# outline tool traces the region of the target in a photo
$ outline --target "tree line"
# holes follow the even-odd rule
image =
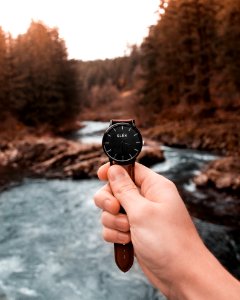
[[[10,114],[20,121],[27,125],[34,126],[46,123],[54,128],[74,118],[79,110],[81,96],[81,92],[78,80],[78,73],[74,62],[68,60],[66,48],[64,41],[59,36],[57,28],[50,28],[40,22],[33,22],[30,25],[26,33],[20,35],[14,39],[0,28],[0,112],[1,118]]]
[[[160,7],[164,13],[160,14],[157,24],[151,27],[148,36],[143,42],[141,46],[141,57],[142,77],[144,83],[140,91],[142,98],[142,104],[158,111],[162,110],[165,106],[172,106],[180,104],[191,105],[202,103],[207,106],[223,106],[226,108],[231,108],[239,105],[240,91],[240,0],[165,0],[160,2]]]
[[[85,92],[85,96],[83,102],[83,107],[94,107],[97,109],[96,105],[109,104],[114,100],[118,99],[120,93],[126,90],[136,88],[136,83],[138,79],[140,70],[140,48],[133,44],[130,49],[130,54],[122,57],[118,57],[113,59],[98,60],[90,61],[76,61],[78,73],[81,78],[82,87]]]
[[[178,105],[189,106],[197,104],[212,108],[220,106],[229,109],[234,109],[239,106],[240,98],[240,0],[160,0],[159,5],[160,10],[158,23],[151,27],[148,35],[143,41],[140,47],[132,46],[130,55],[113,59],[89,61],[68,60],[66,46],[64,40],[60,38],[56,28],[50,28],[40,22],[32,22],[27,32],[14,39],[0,28],[0,118],[9,113],[25,124],[34,126],[45,123],[55,128],[74,119],[84,107],[91,107],[97,111],[99,104],[104,106],[119,98],[119,94],[126,90],[136,90],[145,113],[149,110],[159,112],[168,107],[174,107]]]
[[[16,39],[12,38],[10,34],[6,34],[0,26],[0,118],[2,119],[10,114],[12,116],[24,124],[31,126],[38,126],[44,124],[50,125],[51,129],[56,129],[60,126],[73,121],[85,107],[93,107],[97,110],[98,105],[105,104],[117,99],[121,91],[132,88],[135,84],[140,63],[139,59],[140,55],[138,47],[132,46],[130,55],[118,58],[92,61],[68,60],[66,46],[64,40],[60,38],[57,28],[50,28],[41,22],[32,21],[26,33],[19,35]]]

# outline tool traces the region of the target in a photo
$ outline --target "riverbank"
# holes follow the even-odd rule
[[[38,136],[29,133],[25,135],[24,139],[16,139],[1,145],[0,166],[0,190],[6,189],[10,186],[18,184],[23,178],[66,179],[88,179],[95,178],[97,170],[108,159],[102,151],[101,142],[102,133],[109,124],[106,122],[89,122],[83,122],[84,127],[73,135],[67,135],[65,138],[48,134],[38,134]],[[148,139],[144,134],[145,145],[138,160],[145,165],[153,168],[153,170],[174,181],[178,188],[189,209],[190,213],[198,218],[230,226],[239,226],[239,197],[229,189],[224,188],[218,191],[213,184],[202,184],[199,189],[192,179],[201,169],[218,157],[208,152],[196,150],[173,148],[162,146],[158,142]]]
[[[235,111],[229,111],[221,108],[212,110],[200,106],[193,109],[187,108],[183,111],[179,108],[175,110],[167,110],[157,118],[155,118],[154,125],[146,129],[145,133],[151,138],[171,147],[176,147],[203,150],[218,154],[220,158],[204,167],[201,173],[193,179],[195,183],[199,188],[213,188],[221,192],[222,191],[237,196],[240,192],[240,112],[238,107]]]
[[[194,180],[196,185],[202,188],[214,188],[220,191],[225,191],[237,195],[240,190],[240,114],[236,112],[230,112],[220,109],[216,111],[206,110],[202,106],[194,109],[184,107],[184,109],[178,107],[174,110],[171,109],[165,110],[158,116],[153,114],[152,119],[142,118],[140,112],[136,117],[136,121],[144,136],[148,138],[152,147],[142,161],[145,165],[150,165],[163,159],[163,153],[159,154],[156,150],[162,144],[172,147],[204,150],[221,155],[217,162],[205,167],[199,175]],[[99,145],[80,145],[80,143],[75,141],[71,141],[52,133],[46,128],[40,128],[36,129],[27,127],[13,120],[8,124],[3,125],[0,135],[0,162],[1,174],[11,174],[2,169],[14,170],[14,174],[25,174],[29,176],[37,176],[51,178],[61,178],[65,177],[78,178],[85,178],[95,176],[97,168],[106,160]],[[98,114],[92,110],[89,112],[94,119],[109,121],[106,117],[111,115],[106,106],[104,110],[100,108]],[[82,122],[74,125],[75,130],[82,127]],[[126,102],[132,94],[123,97],[123,104]],[[118,106],[116,112],[124,113]],[[84,111],[84,118],[88,118],[88,113]],[[61,129],[59,134],[67,130]],[[154,143],[158,146],[154,149],[153,145]],[[122,115],[112,117],[124,117]],[[2,179],[4,182],[9,180]],[[119,102],[115,105],[120,105]]]
[[[201,173],[194,179],[196,185],[202,188],[214,188],[219,191],[226,191],[231,194],[238,195],[240,190],[240,107],[230,110],[223,107],[206,108],[205,104],[188,106],[178,106],[170,108],[164,108],[161,113],[148,115],[146,113],[146,109],[139,107],[133,93],[124,93],[120,102],[114,102],[114,110],[110,107],[99,107],[97,114],[94,110],[86,109],[80,117],[87,120],[90,116],[93,120],[100,121],[108,121],[109,116],[120,118],[124,118],[133,116],[144,135],[161,144],[172,147],[201,150],[210,152],[220,156],[216,163],[205,166]],[[136,112],[136,106],[139,108]]]
[[[35,135],[25,128],[25,133],[11,139],[1,139],[0,146],[0,176],[1,174],[0,185],[4,189],[12,181],[17,181],[25,177],[53,178],[64,179],[62,178],[83,179],[96,177],[98,168],[104,163],[108,161],[107,157],[103,152],[102,147],[100,143],[93,143],[87,144],[51,134],[43,133]],[[159,144],[148,139],[138,159],[138,160],[149,167],[155,163],[163,161],[164,157]]]

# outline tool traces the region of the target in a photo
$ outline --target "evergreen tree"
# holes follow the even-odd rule
[[[142,90],[143,96],[143,103],[152,106],[157,110],[164,106],[182,103],[189,104],[201,101],[210,102],[211,98],[211,82],[216,52],[215,46],[217,38],[216,29],[216,16],[218,9],[217,0],[170,0],[167,7],[164,2],[165,13],[160,15],[158,23],[150,29],[149,35],[142,44],[142,58],[143,78],[145,82]]]
[[[77,74],[71,63],[67,59],[67,54],[64,41],[60,39],[57,29],[51,29],[40,22],[32,22],[26,34],[18,36],[12,48],[12,53],[10,58],[12,73],[11,79],[12,85],[10,96],[10,105],[15,115],[28,125],[36,125],[42,123],[47,123],[53,126],[57,126],[65,122],[74,117],[79,112],[79,105],[77,89]]]
[[[140,91],[143,95],[142,103],[151,107],[153,107],[157,110],[161,108],[165,105],[174,104],[178,103],[179,99],[179,79],[180,74],[179,69],[178,40],[177,5],[176,1],[170,1],[166,9],[164,14],[160,16],[158,23],[150,28],[149,35],[144,41],[141,47],[141,62],[143,73],[142,77],[144,81],[144,86]]]
[[[227,0],[223,2],[221,13],[219,16],[219,47],[220,53],[218,63],[218,69],[221,73],[221,79],[219,83],[218,87],[225,99],[226,106],[231,106],[235,104],[240,94],[240,0]]]

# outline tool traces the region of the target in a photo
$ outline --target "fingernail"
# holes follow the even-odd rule
[[[118,166],[116,167],[112,166],[114,167],[110,167],[108,173],[109,179],[113,181],[115,180],[119,180],[121,178],[125,176],[125,170],[122,168]]]

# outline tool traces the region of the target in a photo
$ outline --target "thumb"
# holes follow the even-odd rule
[[[146,200],[142,197],[138,190],[137,186],[134,183],[127,172],[124,168],[118,165],[113,165],[108,169],[108,173],[107,173],[109,181],[110,186],[113,194],[119,201],[121,205],[125,210],[128,215],[131,215],[142,202]]]

